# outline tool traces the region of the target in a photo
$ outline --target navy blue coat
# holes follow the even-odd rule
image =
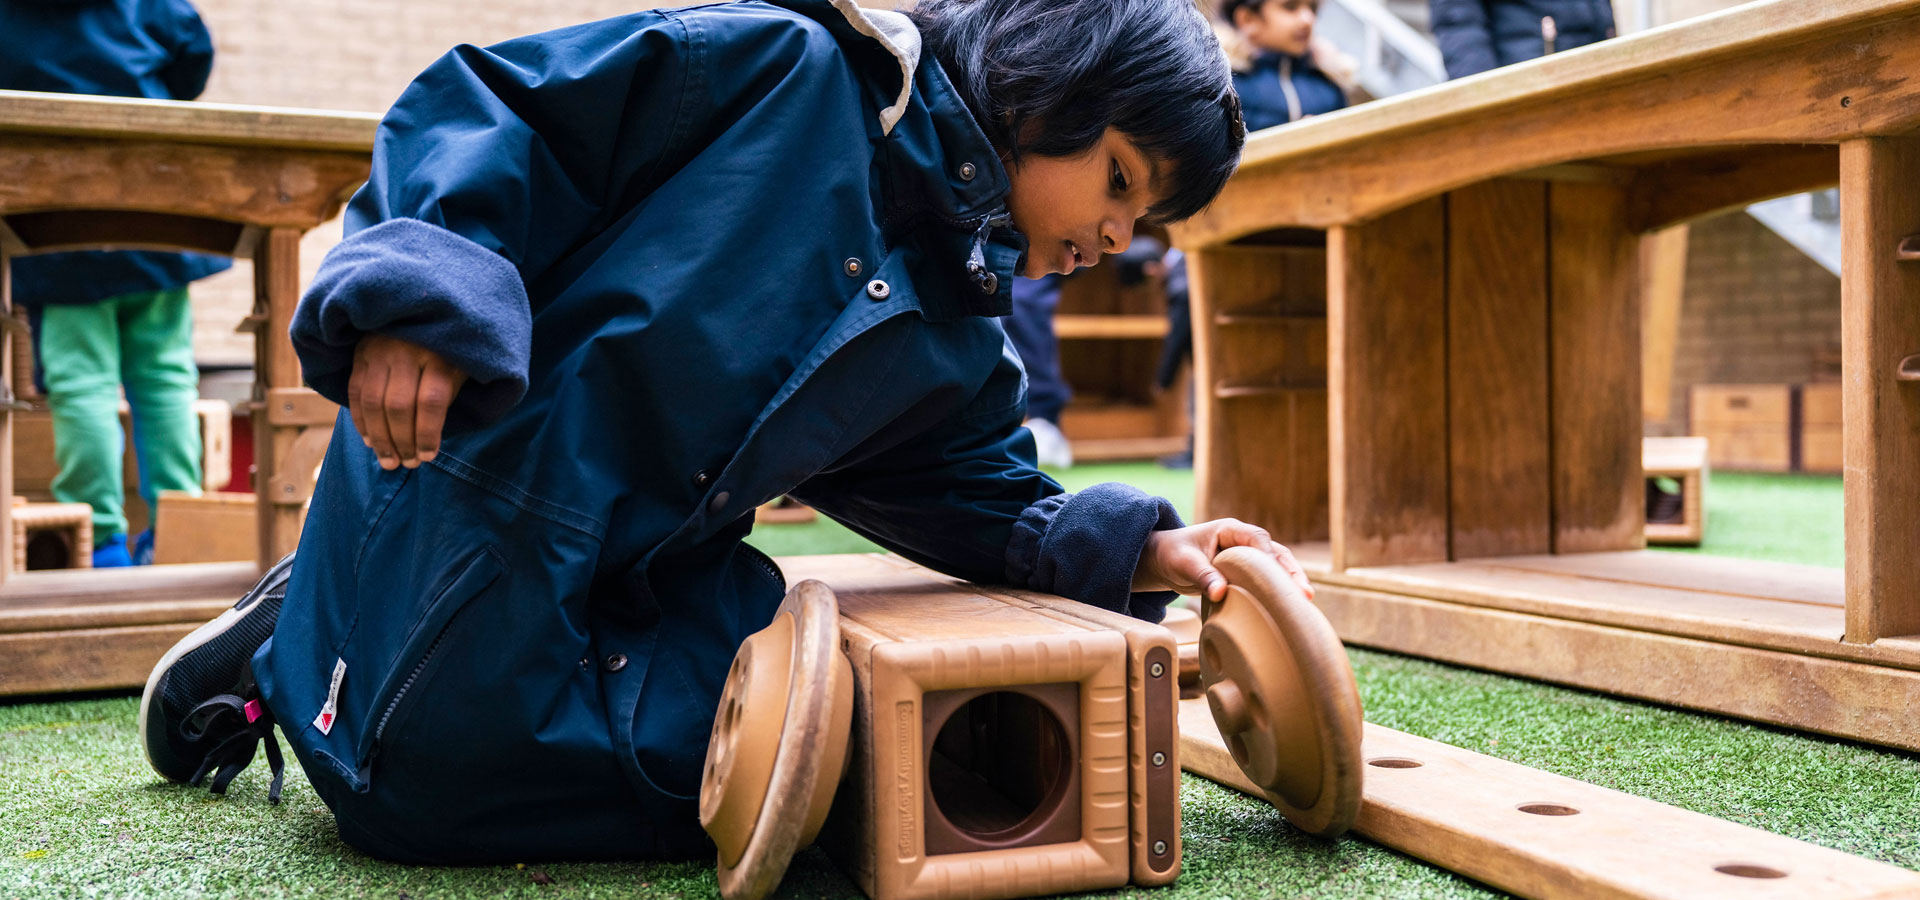
[[[1130,579],[1149,531],[1180,524],[1168,503],[1115,484],[1070,494],[1034,467],[1021,370],[999,323],[1026,240],[1007,226],[1007,173],[934,59],[913,57],[918,35],[870,36],[906,19],[821,0],[787,0],[643,12],[442,57],[404,92],[379,129],[370,181],[349,204],[345,240],[329,254],[297,312],[292,335],[311,386],[342,402],[357,341],[377,332],[432,347],[468,373],[441,455],[416,470],[381,471],[342,412],[310,508],[281,621],[254,663],[265,696],[348,841],[383,857],[435,862],[674,854],[703,846],[694,801],[720,687],[739,643],[769,622],[785,588],[769,559],[745,543],[755,506],[788,492],[890,549],[955,575],[1049,591],[1157,621],[1170,594],[1131,594]],[[316,720],[342,670],[331,727]]]
[[[1554,51],[1573,49],[1614,36],[1615,24],[1610,0],[1430,0],[1431,28],[1440,47],[1449,78],[1457,78],[1542,56],[1547,51],[1542,19],[1552,17],[1555,31]]]
[[[187,0],[0,0],[0,89],[182,100],[192,100],[203,91],[212,65],[213,47],[206,27]],[[231,267],[228,259],[204,255],[140,251],[82,251],[21,258],[12,263],[14,301],[29,304],[91,302],[113,296],[175,287]]]
[[[1253,131],[1285,124],[1309,116],[1345,109],[1347,101],[1344,91],[1307,57],[1297,57],[1275,52],[1263,52],[1256,56],[1249,71],[1233,73],[1233,82],[1241,101],[1247,129]]]

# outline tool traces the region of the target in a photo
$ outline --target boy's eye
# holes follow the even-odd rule
[[[1125,178],[1117,159],[1110,161],[1111,167],[1111,179],[1113,188],[1118,192],[1125,193],[1128,186]]]

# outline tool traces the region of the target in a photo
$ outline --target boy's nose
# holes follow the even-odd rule
[[[1103,224],[1101,236],[1104,245],[1103,252],[1109,254],[1123,253],[1130,245],[1133,227],[1131,221],[1120,223],[1110,222]]]

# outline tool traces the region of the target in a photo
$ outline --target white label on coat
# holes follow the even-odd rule
[[[329,734],[336,718],[338,693],[346,670],[346,666],[343,658],[338,658],[333,671],[327,699],[312,724],[324,735]]]

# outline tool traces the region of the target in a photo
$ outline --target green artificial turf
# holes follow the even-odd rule
[[[0,705],[0,898],[190,897],[541,898],[709,897],[717,894],[710,861],[663,864],[534,863],[477,868],[430,868],[388,864],[366,858],[339,842],[327,813],[296,767],[289,770],[284,803],[268,806],[264,761],[239,778],[225,799],[157,780],[145,766],[134,732],[137,698],[116,696]],[[1370,721],[1653,799],[1911,868],[1920,868],[1920,757],[1356,649],[1351,654]],[[1180,900],[1267,897],[1452,898],[1494,896],[1487,888],[1356,838],[1327,843],[1297,833],[1267,806],[1189,776],[1184,782],[1184,874],[1170,888],[1095,895]],[[1839,482],[1829,479],[1717,475],[1710,484],[1708,552],[1828,564],[1838,563]],[[866,551],[871,545],[829,522],[762,528],[752,540],[775,554]],[[1191,477],[1146,466],[1100,466],[1061,473],[1069,488],[1109,479],[1135,482],[1191,506]],[[798,856],[779,897],[854,898],[861,894],[816,850]]]

